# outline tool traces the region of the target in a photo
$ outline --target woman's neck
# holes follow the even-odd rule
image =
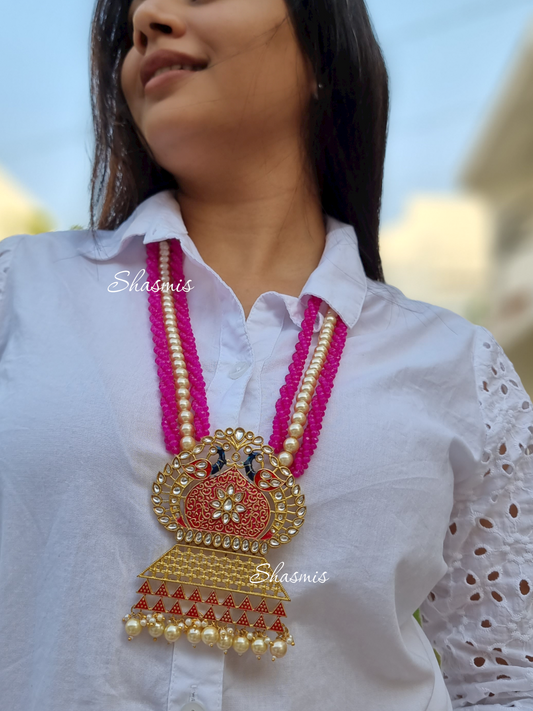
[[[176,194],[186,227],[202,258],[232,289],[241,303],[247,317],[256,299],[264,292],[271,291],[298,296],[312,271],[317,267],[324,250],[326,231],[321,205],[317,196],[307,189],[301,179],[290,187],[285,165],[283,179],[276,183],[271,174],[263,181],[249,182],[243,190],[230,191],[228,178],[222,191],[209,191],[204,182],[201,193],[183,186],[183,181],[179,181],[180,188]]]

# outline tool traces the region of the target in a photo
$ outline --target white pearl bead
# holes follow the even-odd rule
[[[190,618],[186,618],[185,621],[185,625],[190,626],[192,625],[192,619]]]
[[[298,423],[294,423],[289,426],[288,431],[290,437],[298,439],[298,438],[302,437],[304,431],[302,426]]]
[[[178,377],[177,378],[176,383],[179,387],[190,388],[190,382],[187,376],[180,376]]]
[[[295,407],[295,412],[297,413],[301,413],[306,414],[309,410],[309,404],[304,400],[300,400],[300,399],[296,402]]]
[[[196,442],[194,438],[192,437],[187,436],[180,439],[180,447],[182,451],[191,451],[196,446]]]
[[[191,404],[189,400],[184,398],[180,398],[178,401],[178,406],[180,410],[191,410]]]
[[[288,437],[283,443],[284,450],[292,454],[296,453],[300,449],[300,444],[297,439],[292,437]]]
[[[278,456],[278,460],[281,466],[288,467],[292,466],[294,459],[292,454],[286,451],[281,451]]]
[[[259,637],[252,642],[251,645],[252,652],[257,655],[265,654],[268,650],[268,644],[266,639]]]
[[[281,658],[286,654],[287,650],[287,643],[282,639],[277,639],[270,643],[270,650],[273,656],[277,658]]]
[[[142,630],[141,624],[138,619],[132,618],[127,621],[125,625],[125,630],[128,636],[134,637],[140,634]]]
[[[194,421],[194,414],[192,411],[188,410],[183,410],[179,412],[178,417],[178,421],[182,424],[189,423],[193,423]]]
[[[219,649],[224,650],[228,650],[232,646],[233,642],[232,637],[228,634],[223,631],[220,631],[219,638],[216,644]]]
[[[195,645],[200,642],[202,638],[202,634],[201,630],[196,627],[191,627],[187,632],[187,637],[188,641]]]
[[[307,420],[307,416],[301,411],[297,411],[292,415],[291,419],[292,423],[297,424],[304,426],[306,424]]]
[[[208,626],[203,629],[201,635],[202,641],[207,645],[212,646],[218,641],[219,637],[219,633],[216,627],[212,626]]]
[[[239,635],[234,639],[233,643],[233,647],[238,654],[240,655],[246,652],[249,648],[250,644],[246,636]]]
[[[181,636],[182,632],[180,628],[176,625],[170,624],[165,629],[164,635],[168,642],[174,642]]]
[[[164,625],[160,622],[158,621],[148,627],[148,631],[149,633],[153,638],[157,638],[164,634],[165,629]]]

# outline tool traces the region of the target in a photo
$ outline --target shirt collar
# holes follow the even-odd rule
[[[328,304],[342,319],[349,328],[353,327],[360,315],[367,290],[367,278],[360,258],[356,233],[352,226],[326,214],[326,243],[320,262],[310,275],[301,292],[299,297],[281,294],[291,320],[299,327],[302,321],[307,303],[306,296],[314,295]],[[188,257],[211,269],[203,260],[188,232],[182,217],[180,208],[172,190],[166,190],[146,199],[118,229],[112,232],[99,232],[94,239],[89,231],[86,240],[79,251],[94,260],[105,261],[116,257],[135,237],[143,237],[144,244],[175,238],[179,239],[183,250]],[[320,316],[314,330],[320,328],[324,316]]]

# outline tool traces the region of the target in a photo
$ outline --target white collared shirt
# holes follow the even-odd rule
[[[180,711],[193,692],[206,711],[316,711],[353,708],[363,711],[449,711],[456,708],[533,709],[533,408],[514,368],[490,332],[443,308],[406,298],[398,289],[366,278],[353,228],[327,215],[327,237],[323,256],[298,298],[269,291],[258,297],[247,319],[232,289],[204,262],[190,237],[171,192],[164,192],[147,199],[117,231],[99,232],[96,243],[87,230],[12,237],[0,242],[0,599],[0,685],[3,708],[13,711]],[[325,300],[315,326],[314,347],[327,303],[348,325],[348,337],[315,452],[300,482],[308,505],[305,525],[298,537],[267,556],[279,575],[326,575],[326,582],[282,582],[288,593],[287,624],[297,643],[277,662],[200,645],[194,649],[183,637],[172,645],[144,634],[129,643],[121,620],[137,600],[138,574],[172,546],[172,535],[158,524],[149,501],[153,479],[171,457],[164,447],[157,368],[155,364],[146,291],[139,291],[146,262],[145,243],[178,238],[183,247],[185,275],[193,287],[187,296],[207,391],[211,429],[242,426],[269,439],[278,398],[296,343],[309,294]],[[425,630],[412,616],[420,606]],[[442,655],[442,672],[432,648]]]

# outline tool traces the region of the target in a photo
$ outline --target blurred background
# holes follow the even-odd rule
[[[386,281],[400,288],[408,297],[444,306],[491,330],[514,364],[528,392],[533,395],[533,0],[366,0],[389,69],[392,104],[382,212],[381,246]],[[33,233],[87,225],[91,138],[88,90],[88,35],[93,1],[29,0],[21,4],[3,1],[0,31],[3,106],[0,115],[0,239],[15,233]]]

